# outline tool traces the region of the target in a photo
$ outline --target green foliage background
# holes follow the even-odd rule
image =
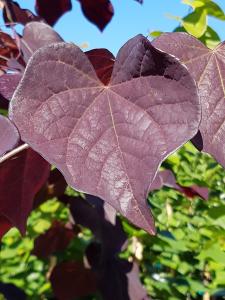
[[[139,261],[141,269],[140,275],[143,282],[152,298],[160,300],[225,299],[225,171],[208,155],[199,152],[189,143],[166,160],[161,168],[172,169],[176,177],[177,182],[185,186],[197,185],[207,187],[210,192],[209,201],[197,197],[190,199],[175,190],[166,187],[150,194],[148,199],[155,217],[158,234],[154,237],[130,225],[127,221],[123,219],[123,225],[129,240],[128,247],[121,255],[124,259],[135,260]],[[67,208],[55,199],[51,199],[33,211],[29,218],[27,232],[25,237],[21,237],[16,229],[10,230],[1,241],[0,262],[0,278],[2,282],[13,283],[24,290],[31,300],[42,299],[48,299],[52,295],[51,286],[48,280],[51,268],[55,261],[74,259],[82,259],[84,251],[93,238],[91,232],[85,228],[70,244],[66,251],[58,253],[46,260],[41,260],[32,254],[33,247],[35,238],[50,228],[52,221],[56,219],[66,222],[69,217]],[[191,7],[190,14],[182,19],[178,18],[180,25],[174,31],[186,31],[195,36],[211,48],[215,47],[221,40],[215,31],[207,25],[208,14],[225,21],[225,16],[222,10],[215,2],[208,0],[183,0],[183,2]],[[149,33],[153,37],[160,35],[160,31]],[[97,300],[97,296],[88,298]],[[0,300],[5,299],[0,294]],[[68,193],[73,192],[68,188]]]

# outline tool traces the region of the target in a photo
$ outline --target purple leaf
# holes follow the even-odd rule
[[[9,35],[3,32],[0,32],[0,70],[4,70],[4,71],[8,69],[8,62],[10,58],[17,58],[19,54],[19,51],[17,46],[13,38]]]
[[[137,264],[138,263],[133,263],[133,266],[131,271],[127,274],[128,280],[128,285],[129,297],[130,295],[129,300],[150,300],[150,299],[147,295],[147,293],[145,289],[142,285],[139,278],[139,268]]]
[[[51,228],[47,230],[47,231],[36,238],[34,242],[34,250],[33,248],[32,254],[33,254],[40,258],[46,258],[55,253],[64,251],[68,246],[71,241],[75,236],[74,232],[71,228],[67,228],[65,224],[56,220],[52,223],[52,224]]]
[[[11,224],[11,227],[16,226],[24,235],[26,227],[26,221],[29,214],[32,209],[34,196],[38,192],[49,176],[50,165],[38,154],[31,149],[27,149],[13,156],[12,158],[0,163],[0,216],[3,216],[4,220],[3,225],[5,226],[6,222]],[[0,227],[1,229],[1,222]]]
[[[22,74],[18,73],[13,74],[7,73],[8,74],[3,74],[0,78],[0,96],[4,97],[4,99],[11,100],[13,94],[18,84],[22,77]]]
[[[71,0],[36,0],[36,3],[35,8],[38,15],[42,17],[49,25],[53,26],[62,15],[67,12],[71,10],[72,8]]]
[[[115,58],[114,56],[109,50],[105,49],[94,49],[86,52],[85,53],[93,66],[98,77],[102,82],[102,83],[106,85],[109,83],[112,73],[115,60]]]
[[[102,31],[103,31],[105,27],[111,20],[114,14],[114,10],[112,4],[110,0],[94,0],[96,1],[90,0],[77,0],[81,3],[81,8],[85,16],[89,21],[93,23]]]
[[[84,267],[83,263],[75,261],[69,261],[67,262],[63,262],[57,265],[53,270],[50,279],[52,286],[54,294],[58,300],[68,300],[80,297],[88,296],[90,294],[96,292],[96,280],[95,275],[91,270]]]
[[[159,166],[164,159],[196,134],[200,120],[200,106],[195,83],[184,66],[171,56],[155,49],[147,39],[139,35],[126,43],[121,49],[117,57],[109,85],[105,86],[101,83],[87,57],[79,48],[72,44],[60,43],[42,48],[37,51],[29,62],[23,78],[15,93],[10,105],[10,117],[19,129],[22,139],[62,172],[69,184],[76,189],[102,198],[133,223],[151,233],[155,232],[154,223],[146,202],[147,193]]]
[[[24,58],[25,62],[27,62],[34,52],[38,49],[44,46],[51,44],[51,43],[62,42],[63,40],[56,31],[55,31],[48,25],[44,23],[40,22],[31,22],[26,25],[23,32],[23,36],[21,39],[21,48]]]
[[[196,196],[200,196],[203,200],[208,200],[209,192],[208,188],[194,185],[189,187],[183,186],[177,183],[174,175],[172,171],[168,170],[165,170],[158,172],[150,188],[150,192],[151,191],[162,188],[164,186],[170,187],[175,189],[182,193],[186,196],[190,198],[192,198]]]
[[[1,136],[0,145],[0,156],[11,150],[19,143],[20,137],[20,136],[16,127],[15,126],[8,118],[1,115],[0,116],[0,138]]]
[[[169,33],[162,35],[153,42],[155,46],[176,56],[185,64],[197,83],[202,107],[202,118],[200,126],[200,131],[203,143],[203,151],[213,155],[218,162],[224,166],[225,166],[225,134],[225,108],[224,104],[225,90],[224,85],[225,87],[225,44],[222,43],[212,50],[209,49],[196,39],[188,34],[182,33]],[[195,138],[194,142],[201,150],[201,139],[200,136]]]
[[[23,25],[27,24],[27,23],[32,21],[36,21],[40,20],[40,18],[36,16],[29,10],[20,8],[19,4],[17,2],[9,0],[5,1],[4,2],[3,17],[6,24],[8,25],[11,23],[19,23]]]

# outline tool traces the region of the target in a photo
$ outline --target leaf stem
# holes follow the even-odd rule
[[[1,157],[0,158],[0,164],[12,157],[17,154],[23,151],[24,150],[29,148],[29,145],[25,143],[9,152],[3,156]]]

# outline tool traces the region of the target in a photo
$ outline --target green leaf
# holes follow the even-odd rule
[[[223,21],[225,20],[225,15],[223,11],[219,5],[212,1],[211,1],[207,3],[204,7],[208,15],[212,16],[219,19]]]
[[[195,11],[183,18],[182,23],[183,26],[188,33],[196,37],[196,38],[200,38],[205,32],[207,28],[207,14],[205,9],[197,8]]]
[[[213,244],[211,247],[202,251],[201,252],[196,258],[200,260],[207,260],[209,259],[220,263],[224,263],[225,261],[225,252],[221,250],[220,246],[217,244]]]
[[[220,39],[219,35],[209,26],[207,26],[207,29],[203,36],[200,37],[200,39],[208,48],[213,49],[219,44],[221,40]]]
[[[206,2],[211,1],[209,0],[205,0],[207,1],[201,0],[183,0],[182,3],[190,6],[194,9],[204,6]]]
[[[149,36],[153,38],[159,37],[163,32],[161,31],[151,31],[150,33],[149,31]]]
[[[221,206],[213,207],[212,207],[208,213],[209,216],[214,219],[215,218],[219,218],[223,216],[225,216],[225,205],[219,205]]]

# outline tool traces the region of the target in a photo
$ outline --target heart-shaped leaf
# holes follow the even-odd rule
[[[0,145],[0,156],[1,156],[8,151],[12,150],[18,143],[20,139],[20,136],[17,129],[13,123],[7,118],[1,115],[0,116],[0,138],[1,136]]]
[[[203,151],[207,152],[214,156],[217,161],[225,167],[225,108],[224,104],[225,92],[225,44],[221,42],[215,49],[211,50],[206,47],[199,41],[193,37],[184,33],[168,33],[162,35],[153,42],[155,46],[176,56],[186,65],[189,71],[195,79],[198,85],[199,92],[202,108],[202,118],[200,126],[200,131],[203,141]],[[201,144],[201,141],[197,141],[197,145]]]
[[[200,106],[195,83],[186,69],[173,57],[155,49],[147,39],[139,35],[126,43],[120,50],[116,60],[109,85],[105,86],[99,80],[87,57],[79,48],[72,44],[60,43],[39,49],[30,60],[22,80],[14,95],[10,108],[10,117],[19,129],[22,139],[43,156],[47,160],[61,170],[69,184],[76,189],[102,198],[135,224],[154,234],[154,224],[146,202],[146,196],[160,164],[167,156],[196,134],[200,120]]]
[[[114,14],[114,10],[112,4],[110,0],[94,0],[96,1],[90,0],[77,0],[80,2],[82,11],[88,20],[93,23],[102,31],[103,31],[105,27],[111,20]]]
[[[62,42],[63,40],[56,31],[55,31],[48,25],[44,23],[40,22],[29,22],[25,27],[23,32],[23,36],[21,39],[21,48],[25,62],[27,62],[34,52],[38,49],[44,46],[51,44],[51,43]]]
[[[50,166],[41,156],[31,149],[27,149],[15,155],[10,159],[7,160],[0,164],[0,216],[4,217],[0,221],[2,221],[6,232],[9,228],[9,224],[18,228],[23,234],[25,233],[26,221],[29,214],[32,209],[34,196],[39,190],[47,179],[49,175]]]
[[[36,3],[35,8],[38,15],[42,17],[46,22],[52,26],[54,25],[63,14],[71,10],[72,9],[72,5],[71,0],[36,0]]]

